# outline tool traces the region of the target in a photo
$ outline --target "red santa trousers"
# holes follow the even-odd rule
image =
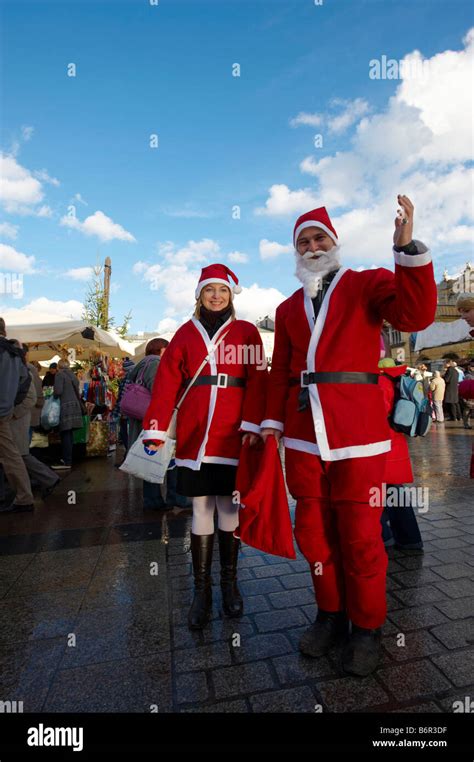
[[[310,565],[318,608],[327,611],[346,611],[349,619],[357,626],[370,629],[380,627],[386,618],[386,573],[388,561],[381,534],[382,505],[370,505],[369,501],[380,503],[373,488],[381,489],[385,466],[386,454],[335,461],[324,461],[317,455],[285,448],[285,461],[287,482],[290,493],[296,498],[295,537],[299,548]]]

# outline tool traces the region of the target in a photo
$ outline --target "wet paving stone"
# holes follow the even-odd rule
[[[278,690],[267,693],[259,694],[250,698],[250,702],[253,712],[258,713],[314,713],[317,700],[312,690],[308,687],[302,687],[284,690]]]
[[[417,630],[405,634],[404,639],[400,639],[397,634],[387,636],[383,638],[383,646],[395,661],[402,661],[421,658],[446,651],[443,646],[428,630]]]
[[[318,686],[318,690],[321,695],[325,710],[332,712],[341,712],[356,711],[384,705],[389,701],[389,696],[373,676],[363,678],[347,677],[321,682]]]
[[[430,696],[449,689],[452,685],[441,672],[427,659],[416,662],[411,662],[408,669],[403,665],[392,666],[378,670],[377,676],[396,699],[402,701],[415,697]]]
[[[406,631],[430,627],[440,623],[446,621],[446,617],[438,609],[433,606],[421,606],[416,608],[412,608],[407,610],[390,612],[389,619],[402,631]]]
[[[166,652],[136,659],[130,659],[59,670],[54,680],[42,711],[49,712],[98,712],[167,713],[172,710],[171,688],[169,679],[170,669],[170,654]]]
[[[212,673],[212,677],[216,698],[226,698],[238,695],[247,695],[275,687],[275,682],[267,664],[263,662],[252,663],[215,670]]]
[[[472,683],[474,672],[474,648],[447,654],[433,658],[434,663],[447,677],[455,686],[466,686]]]
[[[205,672],[196,672],[177,676],[176,681],[177,700],[179,704],[205,701],[209,695],[209,691],[207,679]]]
[[[278,676],[279,682],[283,684],[305,682],[309,680],[316,680],[320,678],[335,677],[336,673],[326,657],[321,657],[314,659],[306,657],[301,654],[293,654],[272,659],[273,664]]]
[[[24,643],[7,644],[2,646],[0,657],[0,694],[3,701],[23,701],[23,711],[28,713],[41,711],[59,662],[65,647],[64,638],[53,638]]]
[[[459,621],[452,621],[442,625],[432,628],[431,633],[449,649],[460,648],[474,643],[474,619],[468,619]]]
[[[404,713],[453,711],[453,703],[474,696],[473,674],[474,550],[474,515],[465,498],[472,483],[466,472],[472,438],[454,428],[443,436],[443,459],[436,449],[438,432],[410,443],[418,485],[430,487],[429,512],[417,515],[426,551],[420,556],[409,556],[396,549],[390,549],[387,582],[388,617],[383,629],[383,654],[378,671],[363,680],[344,674],[341,663],[342,643],[335,645],[323,658],[311,659],[300,654],[297,643],[317,613],[309,566],[298,550],[296,560],[282,559],[242,545],[239,560],[239,585],[244,598],[244,617],[232,620],[223,615],[219,581],[220,561],[216,543],[212,564],[213,604],[210,624],[201,632],[188,631],[187,615],[193,592],[190,546],[191,512],[165,514],[142,511],[140,485],[116,470],[111,459],[80,462],[45,507],[41,504],[32,516],[13,516],[2,523],[0,541],[0,699],[25,701],[24,711],[239,713],[315,713],[321,704],[324,712],[371,712]],[[65,490],[72,488],[81,492],[81,503],[75,511],[64,511]],[[399,633],[405,636],[405,647],[400,646]],[[289,505],[294,519],[294,500]]]
[[[231,648],[235,661],[240,663],[254,661],[270,659],[272,657],[291,653],[292,647],[289,641],[284,634],[279,633],[260,635],[242,638],[239,646],[235,646]]]

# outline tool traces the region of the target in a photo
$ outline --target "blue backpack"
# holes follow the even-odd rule
[[[428,398],[425,396],[422,382],[406,376],[402,376],[399,380],[397,397],[394,405],[390,423],[395,430],[403,433],[411,437],[424,436],[428,433],[432,422],[430,407]]]

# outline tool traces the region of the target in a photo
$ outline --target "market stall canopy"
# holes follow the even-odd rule
[[[470,339],[470,327],[464,319],[460,319],[450,322],[436,322],[432,324],[425,329],[417,333],[415,347],[415,351],[419,351],[426,348],[448,345]]]
[[[23,325],[7,324],[7,338],[15,339],[30,346],[30,360],[48,360],[54,355],[59,353],[64,345],[76,351],[77,360],[88,357],[91,351],[100,351],[113,357],[134,356],[134,346],[113,332],[104,330],[96,326],[92,326],[85,321],[69,320],[61,322]]]

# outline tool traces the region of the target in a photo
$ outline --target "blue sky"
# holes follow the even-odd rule
[[[416,210],[416,233],[432,247],[437,275],[458,270],[472,256],[472,139],[468,133],[473,75],[468,63],[474,20],[470,2],[435,0],[325,0],[320,7],[310,0],[184,2],[160,0],[157,7],[144,0],[129,2],[16,2],[0,2],[2,35],[0,145],[3,157],[0,229],[0,269],[8,276],[23,273],[22,295],[0,292],[0,309],[11,323],[57,315],[78,317],[92,266],[110,255],[113,269],[111,311],[117,322],[131,309],[131,332],[173,329],[189,314],[196,277],[204,264],[222,260],[238,273],[245,291],[235,300],[239,315],[251,319],[265,315],[297,287],[290,241],[295,217],[314,206],[326,205],[340,235],[344,263],[352,267],[391,266],[391,238],[398,191],[412,196]],[[428,81],[369,78],[369,60],[418,56],[432,64]],[[323,136],[323,147],[314,149],[315,133]],[[76,77],[66,76],[69,63],[76,64]],[[158,148],[150,148],[150,134],[158,134]],[[232,206],[240,206],[240,219],[232,219]],[[231,76],[234,63],[240,64],[240,77]],[[74,204],[75,219],[64,222]]]

